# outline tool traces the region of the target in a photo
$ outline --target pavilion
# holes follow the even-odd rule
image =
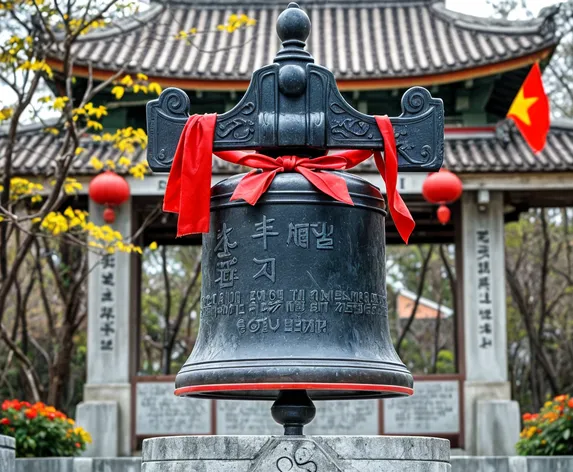
[[[553,122],[546,147],[538,156],[532,153],[516,130],[503,120],[532,63],[547,64],[558,43],[555,27],[556,8],[546,9],[534,20],[515,22],[477,18],[447,10],[441,0],[376,0],[353,2],[334,0],[309,0],[300,2],[311,18],[313,29],[307,45],[316,62],[332,70],[346,99],[358,110],[371,114],[400,114],[399,98],[409,86],[422,85],[444,101],[446,119],[445,166],[463,180],[464,192],[461,201],[453,207],[452,222],[442,227],[435,218],[435,208],[420,197],[425,174],[407,173],[399,175],[399,187],[417,223],[411,243],[455,243],[458,292],[456,312],[458,374],[447,376],[417,378],[422,394],[441,396],[440,385],[447,386],[448,397],[457,403],[449,410],[455,424],[429,431],[390,419],[390,410],[376,402],[379,415],[375,433],[429,434],[445,437],[470,454],[490,455],[495,449],[489,436],[493,428],[503,428],[510,435],[519,430],[518,406],[511,402],[507,366],[506,299],[504,280],[504,225],[531,207],[573,205],[573,157],[573,125],[566,122]],[[153,0],[147,10],[110,27],[87,34],[77,45],[75,67],[78,89],[85,87],[90,63],[96,80],[105,80],[123,66],[127,72],[142,72],[161,85],[179,87],[189,94],[193,113],[223,112],[231,108],[247,88],[252,71],[273,61],[280,44],[274,30],[275,19],[286,4],[277,0],[252,0],[247,4],[233,0]],[[111,438],[111,446],[98,454],[130,455],[137,439],[149,434],[136,416],[145,388],[139,385],[164,380],[137,378],[137,328],[139,316],[139,262],[132,256],[118,254],[112,267],[93,270],[89,279],[88,378],[85,388],[85,424],[97,431],[102,412],[118,416],[119,438]],[[33,127],[21,131],[14,171],[16,175],[29,176],[48,174],[57,137]],[[140,182],[129,177],[132,199],[121,207],[115,224],[122,233],[129,233],[162,198],[167,176],[153,175]],[[113,307],[117,317],[112,350],[102,350],[99,315],[105,270],[114,273]],[[109,130],[119,126],[145,127],[145,101],[138,95],[125,100],[125,106],[114,109],[103,123]],[[74,164],[72,174],[86,183],[95,172],[88,163],[96,150],[103,159],[117,160],[121,155],[110,146],[90,143]],[[165,218],[146,229],[142,243],[197,244],[198,238],[175,240],[175,219]],[[244,13],[257,19],[257,25],[228,34],[215,31],[230,13]],[[189,431],[160,431],[164,433],[202,433],[231,431],[220,426],[221,411],[215,403],[203,414],[210,423]],[[212,180],[217,181],[241,170],[214,158]],[[193,27],[214,32],[198,35],[193,46],[175,38],[178,32]],[[362,177],[383,188],[383,183],[369,160],[356,170]],[[84,195],[83,201],[96,221],[102,211]],[[391,221],[387,221],[387,243],[400,241]],[[63,66],[59,57],[52,57],[49,64],[56,71]],[[503,425],[494,424],[493,413],[506,417]],[[135,160],[145,160],[145,151],[139,151]]]

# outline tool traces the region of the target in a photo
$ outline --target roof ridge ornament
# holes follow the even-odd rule
[[[308,15],[295,3],[290,3],[277,19],[277,32],[283,44],[273,63],[255,71],[245,95],[232,110],[217,116],[213,151],[234,150],[254,150],[272,157],[291,155],[314,157],[323,155],[330,149],[362,149],[383,150],[384,142],[374,116],[361,113],[348,104],[339,91],[333,73],[326,68],[316,64],[310,54],[304,48],[312,26]],[[436,171],[442,166],[444,149],[444,118],[443,103],[420,86],[408,89],[402,98],[402,115],[390,118],[394,129],[400,170],[417,171]],[[189,115],[190,103],[186,93],[176,88],[167,88],[157,99],[147,103],[147,119],[149,140],[148,161],[152,170],[158,172],[169,171],[181,133]]]

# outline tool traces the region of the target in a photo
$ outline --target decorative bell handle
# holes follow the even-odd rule
[[[273,63],[255,71],[245,95],[232,110],[217,116],[213,151],[234,150],[251,150],[277,157],[283,155],[315,156],[324,155],[329,149],[384,149],[384,142],[373,116],[361,113],[348,104],[339,92],[334,76],[327,68],[315,64],[309,52],[304,49],[306,40],[310,32],[310,19],[294,2],[277,19],[277,32],[283,44]],[[444,149],[444,113],[442,100],[431,96],[423,87],[412,87],[402,97],[402,115],[390,118],[394,128],[400,171],[438,171],[442,165]],[[168,88],[162,92],[159,98],[147,103],[148,149],[148,163],[154,172],[168,172],[183,128],[189,116],[190,100],[185,92],[176,88]]]

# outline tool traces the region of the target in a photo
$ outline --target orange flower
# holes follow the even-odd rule
[[[573,398],[571,398],[568,403],[569,408],[573,409]]]
[[[554,401],[559,402],[565,402],[567,399],[567,395],[561,395],[554,398]]]
[[[75,445],[76,448],[81,448],[81,444],[78,442],[76,442]]]
[[[534,421],[538,419],[539,415],[540,414],[535,413],[537,414],[533,414],[531,418],[532,421]]]
[[[33,419],[37,417],[38,413],[35,409],[29,409],[25,410],[25,416],[29,419]]]
[[[522,418],[524,422],[532,420],[532,417],[533,415],[529,413],[525,413],[522,417]]]
[[[4,418],[0,419],[0,424],[5,425],[10,425],[11,423],[9,419],[7,418]]]

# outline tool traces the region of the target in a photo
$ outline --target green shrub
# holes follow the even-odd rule
[[[523,455],[551,456],[558,455],[573,455],[573,398],[569,395],[561,395],[547,402],[538,414],[527,413],[523,415],[524,427],[520,435],[520,439],[516,446],[518,454]]]
[[[75,427],[74,421],[52,407],[40,403],[32,404],[15,400],[7,400],[2,403],[2,409],[0,413],[0,434],[14,437],[16,441],[16,453],[18,457],[49,457],[60,456],[67,457],[79,455],[91,441],[90,435],[81,427]]]

